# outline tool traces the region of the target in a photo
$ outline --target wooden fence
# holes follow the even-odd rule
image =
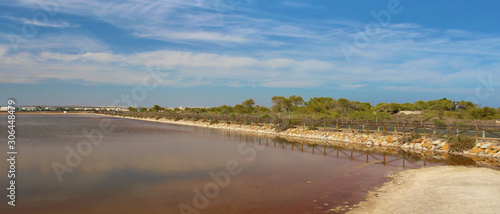
[[[323,118],[319,119],[308,118],[292,119],[273,117],[262,117],[250,115],[215,115],[193,114],[169,113],[141,112],[127,112],[125,113],[117,113],[125,116],[154,118],[158,119],[163,118],[175,120],[180,120],[203,121],[213,123],[225,123],[247,125],[263,125],[265,124],[290,128],[291,127],[300,127],[325,131],[356,133],[378,133],[386,135],[400,135],[405,136],[417,133],[423,137],[446,137],[459,134],[466,134],[478,140],[500,140],[500,126],[458,125],[460,124],[432,124],[426,123],[404,122],[374,121],[361,121]]]

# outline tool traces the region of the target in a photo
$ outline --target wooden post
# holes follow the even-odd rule
[[[452,125],[448,124],[448,136],[451,136],[451,126]]]
[[[487,137],[485,135],[485,130],[483,130],[483,138]]]
[[[406,125],[403,121],[403,136],[405,136],[406,130],[405,131]]]
[[[424,138],[427,138],[426,130],[427,130],[426,124],[424,124]]]
[[[339,132],[339,121],[337,118],[336,127],[337,132]]]
[[[325,117],[324,122],[324,127],[326,130],[326,121],[327,121]]]
[[[384,134],[386,134],[386,123],[384,122],[383,126],[384,130],[383,128]]]
[[[350,124],[350,128],[352,133],[354,133],[353,128],[353,124],[351,119]]]
[[[476,142],[478,142],[478,127],[476,124]]]

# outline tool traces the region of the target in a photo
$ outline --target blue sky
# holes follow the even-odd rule
[[[389,0],[381,1],[366,0],[350,1],[331,0],[301,1],[297,0],[269,1],[241,0],[182,0],[160,1],[126,0],[122,1],[74,0],[16,0],[0,2],[0,98],[5,101],[13,96],[21,105],[109,105],[120,96],[132,93],[141,86],[149,68],[157,68],[156,73],[162,78],[154,89],[148,89],[142,98],[136,102],[139,106],[215,106],[225,104],[233,105],[252,97],[259,105],[271,106],[270,97],[277,95],[299,95],[305,98],[324,96],[371,102],[412,102],[446,97],[455,100],[468,100],[495,107],[500,106],[500,24],[500,2],[491,0],[477,1],[452,0],[434,1]]]

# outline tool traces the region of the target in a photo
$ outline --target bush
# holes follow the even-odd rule
[[[220,113],[220,114],[225,115],[231,114],[231,112],[227,109],[223,109]]]
[[[419,133],[415,131],[414,131],[408,136],[404,136],[402,139],[402,143],[406,143],[407,142],[409,143],[413,141],[413,140],[420,139],[421,137],[420,133]]]
[[[314,126],[308,126],[307,129],[310,130],[318,130],[318,128]]]
[[[270,115],[266,114],[263,115],[259,118],[264,119],[272,118]]]
[[[461,135],[450,136],[448,139],[449,146],[449,150],[455,152],[461,152],[472,149],[475,145],[475,140],[471,138],[465,134],[461,134]]]
[[[439,125],[446,125],[446,123],[438,119],[435,119],[433,120],[434,124]]]
[[[282,132],[290,128],[292,128],[294,127],[287,123],[280,123],[276,125],[275,126],[275,131],[278,132]]]

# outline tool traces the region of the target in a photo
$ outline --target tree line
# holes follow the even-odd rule
[[[445,98],[437,100],[423,101],[419,101],[412,103],[379,103],[374,106],[367,102],[352,101],[344,98],[336,99],[329,97],[314,97],[305,102],[302,97],[293,95],[288,97],[280,96],[275,96],[271,98],[273,104],[271,108],[257,105],[253,99],[249,99],[244,101],[240,104],[233,106],[224,105],[216,107],[206,108],[196,108],[192,107],[167,109],[155,104],[152,108],[139,108],[129,107],[129,111],[167,112],[172,113],[220,114],[223,115],[258,115],[265,117],[314,118],[341,118],[353,120],[385,120],[397,118],[412,118],[418,120],[432,121],[435,123],[441,123],[441,120],[487,120],[498,119],[500,116],[500,108],[482,107],[468,101],[453,101]],[[415,114],[408,115],[401,114],[402,111],[410,111]]]

